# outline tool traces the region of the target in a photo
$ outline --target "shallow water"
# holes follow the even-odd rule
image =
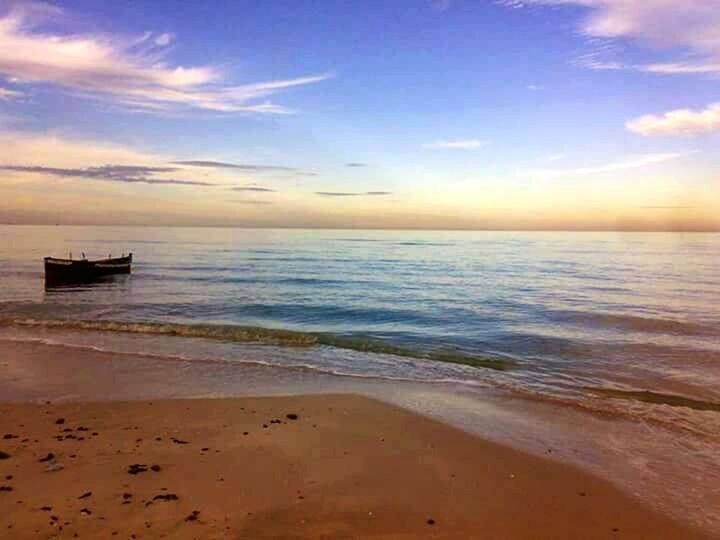
[[[453,395],[453,404],[463,396],[456,423],[467,417],[479,420],[468,404],[506,395],[506,406],[537,415],[548,424],[542,435],[523,435],[520,428],[506,434],[533,446],[550,431],[579,440],[593,422],[621,424],[600,445],[641,477],[660,475],[652,489],[691,492],[696,501],[720,482],[720,234],[622,233],[314,231],[105,227],[0,227],[0,262],[3,272],[0,294],[0,339],[35,340],[75,346],[148,353],[188,361],[220,360],[235,365],[257,364],[356,379],[390,380],[426,385],[428,396]],[[44,290],[41,258],[46,255],[64,256],[68,251],[93,257],[134,252],[134,274],[96,285]],[[507,368],[485,370],[468,364]],[[415,405],[435,412],[443,408]]]

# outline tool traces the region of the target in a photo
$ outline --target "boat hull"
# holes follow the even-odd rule
[[[96,281],[110,275],[131,273],[132,254],[125,257],[111,258],[93,261],[85,260],[60,259],[49,257],[44,258],[45,278],[46,283],[58,284],[63,283],[79,283]]]

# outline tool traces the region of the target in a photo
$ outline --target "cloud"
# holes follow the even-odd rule
[[[170,33],[164,33],[154,38],[154,43],[159,46],[166,46],[174,39],[174,35]]]
[[[226,202],[238,203],[236,204],[255,205],[268,205],[275,204],[271,201],[261,200],[229,200]]]
[[[283,166],[269,165],[243,164],[238,164],[223,162],[203,160],[182,160],[178,161],[172,161],[171,164],[195,167],[225,169],[232,169],[257,172],[299,172],[299,170],[295,168]]]
[[[23,92],[12,90],[6,88],[0,87],[0,101],[8,101],[26,96]]]
[[[424,145],[426,148],[435,149],[457,149],[466,150],[477,149],[486,146],[488,142],[475,139],[467,139],[465,140],[440,140]]]
[[[535,84],[529,84],[527,87],[528,90],[533,92],[543,90],[544,88],[545,87]]]
[[[79,34],[45,30],[45,22],[53,22],[53,28],[67,20],[61,9],[43,5],[31,4],[13,8],[0,17],[0,73],[24,83],[41,83],[53,85],[76,96],[105,99],[126,108],[148,112],[161,112],[189,110],[201,110],[231,113],[249,112],[271,114],[287,113],[292,111],[265,99],[270,96],[293,87],[315,83],[328,79],[331,75],[325,74],[240,85],[229,84],[225,73],[217,67],[209,65],[188,67],[170,64],[164,60],[168,48],[158,49],[158,45],[170,43],[172,34],[161,34],[150,43],[150,33],[139,37]]]
[[[640,208],[644,209],[667,210],[689,209],[698,208],[695,206],[641,206]]]
[[[593,69],[619,69],[628,68],[657,73],[720,73],[720,2],[716,0],[500,0],[496,3],[506,7],[519,8],[539,5],[554,6],[567,5],[585,8],[585,15],[580,24],[580,31],[588,37],[614,40],[620,38],[632,39],[644,45],[654,48],[673,49],[691,53],[700,60],[695,64],[676,63],[641,65],[628,65],[614,61],[603,61],[597,58],[587,60],[586,66]]]
[[[592,167],[583,167],[571,169],[535,169],[528,172],[534,175],[553,176],[557,177],[564,176],[580,176],[598,174],[613,172],[644,167],[678,159],[686,156],[693,152],[664,153],[646,154],[629,158],[625,160],[610,163]]]
[[[346,167],[355,168],[367,167],[368,166],[366,163],[356,162],[350,162],[345,164]]]
[[[66,168],[26,165],[0,165],[0,171],[42,174],[60,177],[83,178],[94,180],[130,183],[138,183],[162,185],[177,185],[212,186],[216,184],[201,181],[161,178],[153,178],[155,174],[175,171],[175,168],[125,165],[107,165],[83,168]]]
[[[241,186],[237,187],[230,188],[234,191],[257,192],[274,192],[277,190],[269,188],[257,186]]]
[[[318,192],[314,192],[318,195],[326,197],[350,197],[373,196],[382,196],[391,195],[393,192],[381,191],[355,192],[327,192],[322,191]]]
[[[720,102],[710,105],[702,110],[680,109],[667,112],[659,116],[655,115],[645,115],[630,121],[626,123],[627,129],[635,133],[645,136],[680,135],[695,135],[720,131]]]

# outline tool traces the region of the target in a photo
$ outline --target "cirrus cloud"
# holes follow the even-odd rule
[[[59,7],[31,4],[13,8],[0,17],[0,74],[25,83],[52,85],[74,95],[107,100],[116,105],[135,110],[150,112],[200,110],[230,113],[290,113],[290,109],[266,100],[270,96],[287,89],[319,82],[332,76],[325,74],[239,85],[228,84],[226,73],[212,65],[187,67],[168,63],[164,59],[168,52],[167,46],[175,37],[168,32],[153,38],[151,32],[139,37],[132,37],[102,34],[77,34],[47,30],[45,24],[52,17],[52,23],[65,23],[68,19]]]
[[[474,139],[457,139],[455,140],[440,140],[424,145],[425,148],[434,149],[447,149],[470,150],[481,148],[489,144],[485,141]]]
[[[495,0],[499,5],[519,9],[531,6],[575,6],[587,9],[579,24],[580,32],[588,37],[614,40],[621,38],[633,39],[642,44],[657,49],[682,49],[693,54],[697,60],[690,62],[674,62],[636,65],[604,58],[594,52],[581,58],[579,64],[592,69],[628,69],[663,74],[720,73],[720,0]],[[604,46],[600,45],[601,54]]]

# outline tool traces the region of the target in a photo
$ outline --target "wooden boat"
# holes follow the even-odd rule
[[[74,283],[91,282],[106,276],[116,274],[129,274],[131,271],[132,253],[126,256],[98,260],[78,259],[65,259],[49,257],[44,257],[45,279],[46,283]]]

